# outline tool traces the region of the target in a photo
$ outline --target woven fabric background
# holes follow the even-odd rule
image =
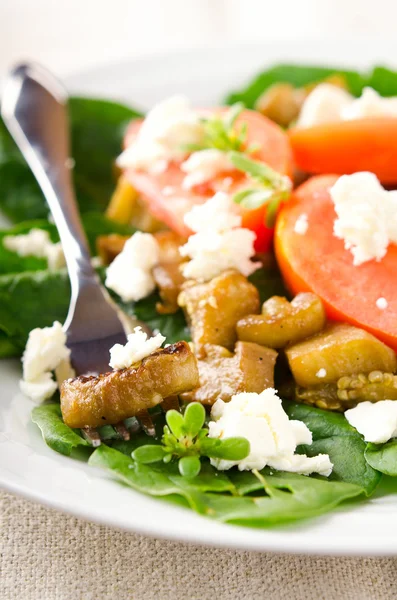
[[[239,600],[371,600],[395,600],[397,596],[397,558],[368,558],[318,557],[249,552],[208,548],[158,540],[121,532],[70,517],[8,494],[0,493],[0,600]]]

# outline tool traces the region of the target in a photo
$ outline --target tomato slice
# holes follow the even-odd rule
[[[351,252],[345,249],[343,241],[333,235],[333,225],[336,215],[329,190],[336,180],[338,176],[317,176],[300,186],[295,192],[291,201],[283,206],[277,219],[275,237],[275,247],[277,260],[287,286],[295,294],[302,291],[311,291],[317,294],[323,301],[330,319],[347,322],[367,330],[397,351],[397,280],[395,275],[397,271],[397,245],[390,245],[384,258],[380,262],[370,261],[358,266],[354,266]],[[293,230],[299,216],[304,213],[308,216],[308,228],[305,235],[300,235]],[[380,310],[376,305],[376,300],[380,297],[386,298],[389,306],[384,310]]]
[[[179,164],[171,163],[165,172],[155,175],[132,169],[127,169],[126,174],[130,182],[147,203],[150,212],[182,236],[187,236],[191,233],[184,223],[183,217],[194,205],[203,203],[217,191],[224,190],[231,194],[249,185],[246,176],[237,172],[228,172],[221,174],[212,181],[189,190],[183,189],[182,184],[185,174],[180,168]],[[256,112],[244,109],[237,121],[237,125],[243,122],[247,123],[247,145],[256,144],[260,147],[253,157],[257,160],[261,160],[280,173],[290,175],[292,161],[288,138],[281,128],[268,119]],[[266,228],[266,206],[256,210],[252,211],[241,208],[243,220],[243,226],[251,229],[257,233],[256,248],[257,252],[264,252],[270,249],[273,237],[273,229]],[[141,122],[133,121],[128,129],[125,140],[126,147],[131,142],[131,138],[138,133]],[[202,116],[225,112],[226,108],[200,110]]]
[[[320,125],[307,128],[297,128],[290,130],[289,137],[296,165],[306,172],[319,174],[324,173],[350,174],[361,171],[369,171],[375,173],[382,183],[386,184],[397,183],[397,118],[385,117],[370,118]]]

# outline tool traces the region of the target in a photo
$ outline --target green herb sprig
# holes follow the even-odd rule
[[[292,188],[291,180],[286,176],[280,174],[264,163],[250,158],[245,154],[240,152],[233,151],[228,154],[231,163],[239,170],[247,174],[257,185],[242,190],[236,193],[233,197],[233,201],[250,210],[254,210],[266,204],[267,206],[266,224],[270,227],[274,225],[276,214],[280,203],[288,199]]]
[[[200,457],[204,457],[235,461],[241,460],[247,457],[250,451],[250,446],[247,439],[238,437],[228,438],[224,440],[208,437],[208,429],[204,428],[205,418],[205,408],[199,403],[195,402],[188,405],[183,415],[175,410],[169,410],[166,414],[166,424],[160,445],[145,445],[138,448],[132,453],[132,458],[138,462],[148,464],[162,461],[167,464],[173,459],[177,459],[180,474],[187,478],[197,477],[201,469]]]
[[[240,102],[230,107],[228,111],[222,115],[216,114],[201,119],[204,131],[202,143],[198,144],[189,145],[184,148],[186,151],[193,152],[208,149],[216,149],[223,152],[236,151],[244,151],[250,153],[256,149],[255,145],[245,149],[247,138],[247,123],[243,122],[238,128],[236,125],[236,121],[244,109],[244,104]]]

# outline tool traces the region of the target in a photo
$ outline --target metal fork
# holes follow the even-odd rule
[[[80,219],[72,183],[67,102],[67,93],[57,79],[39,65],[33,63],[17,65],[10,73],[5,83],[1,107],[1,115],[15,141],[37,180],[47,201],[61,240],[71,284],[71,299],[68,314],[63,328],[67,336],[67,345],[71,351],[71,362],[77,374],[102,373],[109,371],[109,349],[116,343],[126,344],[125,327],[120,319],[119,312],[100,282],[99,278],[91,264],[89,247]],[[96,430],[86,428],[83,433],[95,446],[100,444],[100,436]],[[129,439],[129,433],[124,424],[120,423],[114,427],[124,439]],[[151,427],[146,418],[147,429]]]

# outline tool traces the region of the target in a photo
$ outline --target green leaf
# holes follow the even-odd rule
[[[261,303],[265,302],[266,300],[275,295],[290,297],[285,287],[279,270],[275,264],[272,264],[267,267],[260,268],[251,275],[248,279],[258,289]]]
[[[204,424],[206,414],[203,405],[197,402],[193,402],[187,406],[183,416],[184,422],[184,429],[185,433],[193,437],[197,436]]]
[[[192,479],[196,477],[200,473],[201,465],[200,458],[197,456],[186,456],[179,459],[178,463],[178,467],[180,474],[188,479]]]
[[[156,310],[156,305],[160,300],[158,293],[156,292],[150,296],[134,304],[132,303],[127,305],[119,302],[120,306],[129,314],[135,314],[138,319],[143,321],[153,330],[158,330],[166,337],[167,343],[171,344],[181,340],[190,341],[190,333],[182,309],[173,315],[159,314]]]
[[[106,207],[114,187],[113,162],[121,150],[124,133],[129,121],[141,115],[132,109],[110,101],[85,98],[71,98],[69,104],[72,141],[72,155],[75,161],[73,172],[76,193],[81,212],[101,211]],[[0,208],[13,222],[46,218],[49,211],[40,189],[28,167],[1,120],[0,121],[0,179],[1,183]]]
[[[43,438],[49,447],[58,452],[65,455],[70,455],[73,449],[79,446],[89,446],[89,443],[77,433],[63,422],[59,403],[51,403],[35,407],[32,411],[31,419],[40,428]]]
[[[366,85],[376,90],[381,96],[388,97],[397,95],[397,72],[381,66],[376,66],[373,70],[368,79]]]
[[[48,232],[52,241],[59,242],[59,236],[56,227],[47,220],[41,219],[42,220],[25,221],[6,230],[0,230],[0,275],[28,271],[44,270],[47,269],[47,260],[31,256],[20,256],[15,252],[7,250],[2,243],[5,236],[23,235],[27,234],[31,229],[40,229]],[[85,230],[92,254],[96,256],[96,241],[98,236],[116,233],[122,235],[132,235],[136,229],[109,219],[105,215],[98,213],[88,213],[82,216],[83,226]]]
[[[185,433],[185,426],[184,428],[185,423],[183,415],[176,410],[172,409],[167,411],[166,416],[166,421],[173,435],[177,438],[181,438]]]
[[[367,463],[364,454],[366,445],[361,436],[347,421],[344,415],[300,404],[290,403],[285,403],[285,409],[290,419],[302,420],[313,434],[313,444],[301,446],[297,450],[309,456],[315,456],[321,453],[328,454],[334,466],[330,479],[352,483],[360,486],[367,496],[371,495],[380,481],[380,474]]]
[[[165,452],[162,446],[158,445],[142,445],[134,450],[132,454],[132,458],[137,461],[144,464],[148,464],[160,461],[164,459]]]
[[[365,452],[365,457],[368,464],[373,468],[387,475],[395,477],[397,476],[397,439],[393,439],[384,444],[373,444],[371,443],[367,444]]]
[[[291,84],[295,87],[302,87],[309,84],[322,81],[331,75],[338,74],[343,76],[351,93],[356,96],[360,95],[364,85],[367,85],[367,77],[356,72],[343,70],[338,67],[323,67],[306,65],[280,64],[267,69],[258,75],[244,88],[238,91],[230,93],[224,102],[227,104],[233,104],[237,102],[243,102],[247,108],[254,108],[256,102],[265,90],[274,84],[282,82]]]
[[[168,464],[143,465],[115,450],[102,445],[90,457],[88,464],[108,470],[119,480],[137,490],[153,496],[162,496],[171,500],[176,495],[181,496],[191,508],[202,514],[221,521],[260,527],[290,522],[318,515],[327,512],[345,500],[358,496],[362,493],[362,488],[353,484],[311,478],[294,474],[282,473],[270,475],[266,470],[261,473],[259,479],[251,473],[241,473],[236,470],[228,471],[227,475],[214,469],[208,464],[203,464],[199,475],[190,480],[176,472],[174,463]],[[256,496],[243,494],[257,492]]]
[[[215,438],[209,438],[207,437],[200,441],[201,454],[211,458],[215,458],[233,461],[241,460],[247,457],[250,451],[250,445],[247,439],[240,437],[233,437],[223,440]]]

